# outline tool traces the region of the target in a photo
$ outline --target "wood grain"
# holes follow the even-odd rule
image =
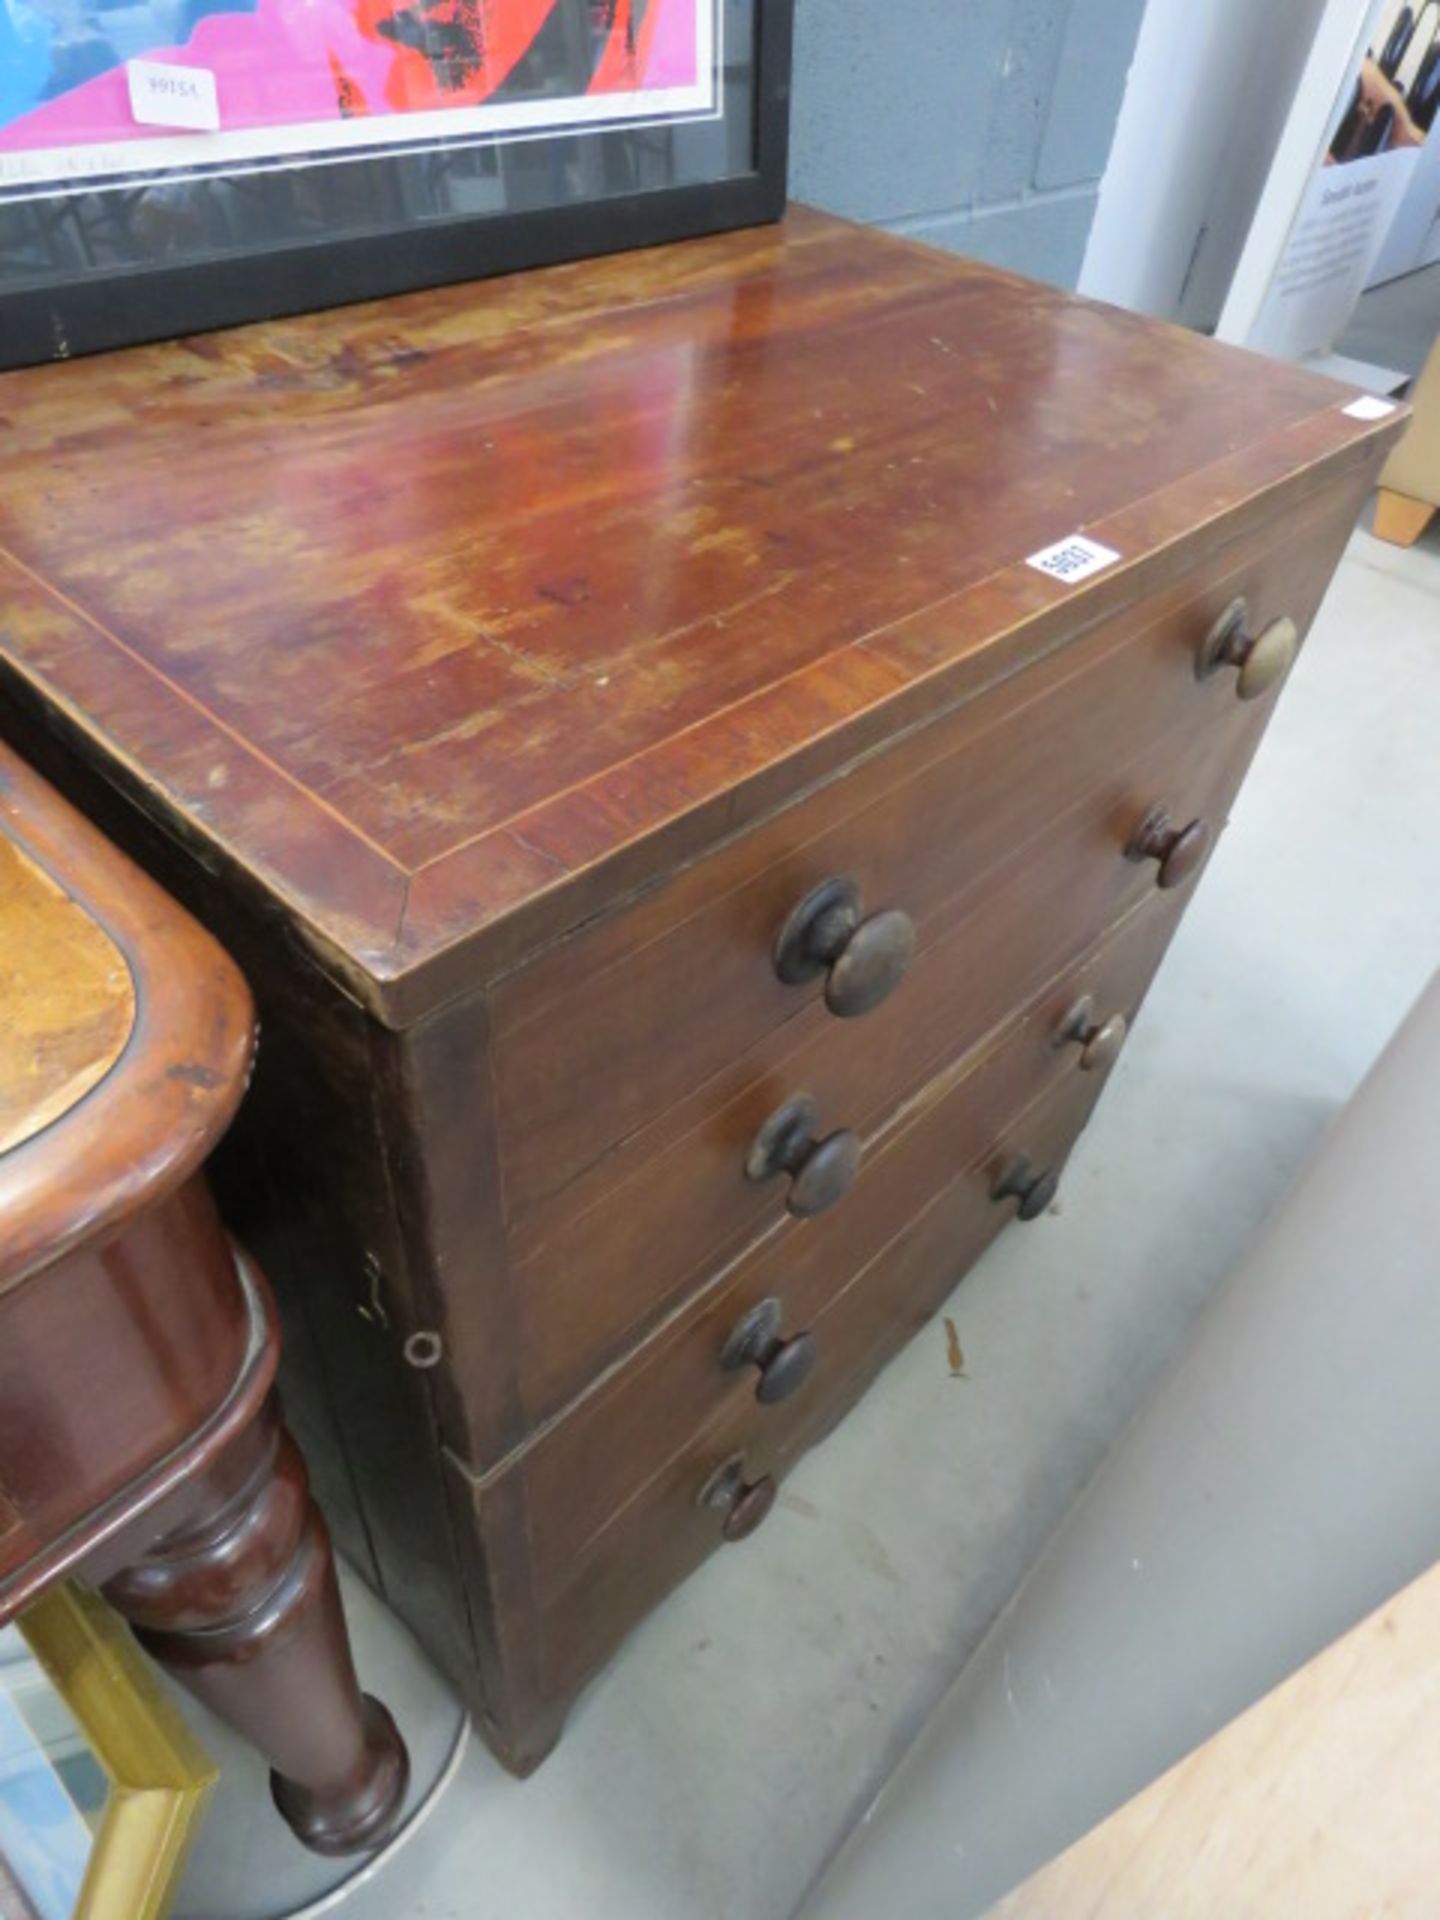
[[[114,1530],[113,1502],[132,1514],[142,1504],[136,1486],[213,1422],[251,1372],[262,1398],[275,1364],[254,1350],[255,1329],[217,1213],[194,1169],[220,1137],[246,1085],[253,1041],[252,1006],[240,973],[213,941],[7,748],[0,747],[0,973],[6,978],[6,1099],[12,1114],[38,1078],[48,1126],[20,1126],[0,1157],[0,1476],[16,1523],[0,1546],[0,1610],[8,1611]],[[59,1075],[46,1073],[46,1041],[66,1073],[95,1076],[88,1096],[55,1109]]]
[[[1433,1814],[1440,1787],[1440,1569],[1432,1569],[1381,1607],[992,1909],[992,1920],[1121,1920],[1163,1912],[1167,1920],[1207,1920],[1219,1913],[1241,1920],[1304,1912],[1308,1920],[1430,1920],[1440,1885],[1440,1828]]]
[[[276,1275],[293,1356],[286,1394],[349,1548],[463,1691],[507,1765],[527,1770],[554,1740],[573,1692],[635,1618],[721,1538],[695,1491],[737,1440],[772,1472],[826,1431],[1013,1209],[989,1202],[989,1149],[1062,1154],[1096,1090],[1021,1019],[1049,980],[1071,989],[1110,932],[1128,944],[1112,978],[1132,1008],[1176,911],[1122,850],[1151,805],[1221,823],[1274,701],[1238,704],[1230,673],[1196,681],[1195,649],[1234,593],[1305,626],[1402,415],[1357,423],[1332,384],[892,238],[798,210],[783,226],[236,331],[0,379],[0,721],[241,958],[268,1036],[255,1089],[215,1167],[224,1206]],[[836,871],[918,922],[914,968],[887,1003],[853,1024],[773,976],[770,943],[797,898]],[[759,1121],[801,1087],[865,1137],[875,1165],[830,1219],[782,1227],[778,1191],[747,1186],[738,1169]],[[713,1345],[752,1282],[810,1318],[823,1352],[814,1394],[760,1409],[743,1383],[714,1392]],[[1119,553],[1118,563],[1070,587],[1026,565],[1034,551],[1080,528]],[[99,1107],[124,1061],[73,1113]]]
[[[1259,623],[1286,614],[1306,628],[1353,521],[1351,502],[1331,499],[1277,543],[1272,534],[1240,542],[1228,554],[930,727],[921,728],[740,842],[690,866],[628,910],[587,926],[499,984],[495,994],[494,1066],[509,1217],[517,1227],[618,1142],[638,1133],[759,1040],[819,1003],[822,982],[791,988],[776,978],[771,958],[775,937],[791,908],[815,886],[837,874],[858,878],[868,907],[900,906],[917,922],[923,952],[954,902],[1032,857],[1032,842],[1059,835],[1062,817],[1161,737],[1171,738],[1174,778],[1228,737],[1253,742],[1268,707],[1238,702],[1231,674],[1196,682],[1194,659],[1221,610],[1242,594]],[[877,1026],[874,1015],[836,1036],[836,1049],[862,1048]],[[928,1001],[908,984],[896,996],[894,1014]],[[1099,933],[1103,918],[1085,928],[1082,945]]]
[[[136,1016],[134,982],[119,950],[100,925],[9,838],[0,838],[0,1001],[5,1011],[0,1027],[0,1155],[32,1137],[71,1108],[112,1069],[126,1045]]]
[[[409,1775],[405,1749],[385,1709],[361,1696],[350,1655],[328,1536],[272,1394],[279,1344],[265,1283],[237,1259],[196,1163],[222,1132],[247,1081],[254,1032],[248,991],[233,964],[198,927],[8,751],[0,748],[0,969],[6,1036],[0,1051],[0,1431],[0,1624],[71,1573],[106,1590],[158,1658],[272,1761],[276,1803],[299,1837],[321,1852],[356,1852],[380,1843],[398,1816]]]
[[[691,242],[606,263],[553,270],[4,376],[7,458],[0,476],[0,592],[9,669],[81,730],[98,722],[121,761],[146,767],[153,798],[277,892],[350,988],[397,1022],[453,990],[455,964],[484,969],[495,922],[575,923],[585,899],[552,897],[629,849],[628,882],[645,877],[634,843],[673,865],[655,833],[718,802],[729,830],[765,799],[750,783],[823,733],[836,762],[863,744],[865,715],[995,649],[1011,669],[1043,649],[1048,634],[1135,595],[1176,537],[1252,514],[1258,475],[1272,468],[1270,511],[1336,460],[1378,458],[1404,421],[1349,421],[1333,384],[801,209],[776,230]],[[1066,589],[1023,563],[1082,519],[1125,563],[1093,586]]]
[[[146,1482],[168,1455],[201,1436],[245,1377],[254,1331],[214,1206],[200,1181],[191,1180],[179,1192],[140,1210],[119,1236],[79,1247],[24,1286],[0,1293],[0,1464],[21,1526],[0,1544],[0,1610],[7,1618],[30,1595],[63,1574],[112,1530],[115,1518],[143,1507]]]
[[[0,1156],[0,1293],[183,1184],[224,1132],[246,1085],[254,1042],[249,992],[232,962],[207,934],[49,789],[9,750],[0,745],[0,849],[9,848],[0,870],[10,881],[0,919],[0,973],[15,981],[19,998],[6,1000],[6,1020],[17,1027],[6,1047],[6,1100],[13,1114],[41,1081],[42,1112],[51,1112],[63,1087],[36,1053],[50,1034],[64,1071],[93,1075],[86,1099],[69,1101],[63,1131],[12,1120],[13,1136]],[[36,975],[37,911],[45,918],[58,1001]],[[74,1054],[57,1050],[67,1022],[77,1036]]]
[[[1155,891],[1153,872],[1123,858],[1127,838],[1150,804],[1163,795],[1178,812],[1222,826],[1264,716],[1251,714],[1235,733],[1168,736],[1051,824],[1035,844],[1016,848],[1005,868],[971,889],[893,999],[862,1022],[837,1022],[817,1004],[719,1073],[612,1156],[625,1176],[584,1206],[557,1205],[513,1237],[517,1369],[522,1400],[531,1419],[549,1416],[719,1261],[783,1217],[783,1184],[752,1186],[742,1177],[745,1155],[764,1121],[784,1100],[803,1090],[819,1101],[823,1128],[849,1127],[868,1137],[921,1085],[975,1048],[1065,961],[1077,960],[1114,920]],[[651,1053],[638,1049],[628,1070],[638,1077]],[[597,1269],[609,1276],[603,1289],[592,1284]],[[664,1048],[660,1024],[649,1049]]]
[[[779,1476],[838,1422],[885,1365],[928,1321],[991,1240],[1010,1223],[1013,1206],[994,1204],[989,1192],[1001,1160],[1021,1148],[1061,1168],[1101,1089],[1087,1076],[1075,1076],[1032,1107],[1011,1117],[983,1158],[932,1195],[812,1324],[830,1362],[822,1390],[772,1409],[737,1397],[620,1510],[589,1544],[581,1578],[568,1580],[532,1618],[549,1699],[565,1699],[610,1646],[672,1585],[720,1543],[718,1516],[697,1506],[697,1494],[712,1470],[734,1452],[743,1452],[750,1476],[771,1472]],[[478,1496],[485,1505],[506,1495],[504,1481]],[[943,1341],[936,1337],[936,1365],[947,1366]],[[766,1527],[785,1526],[783,1503]],[[762,1536],[742,1550],[763,1554]]]
[[[1175,900],[1147,900],[1102,947],[1064,970],[987,1043],[937,1077],[869,1143],[867,1160],[854,1190],[831,1212],[809,1222],[780,1221],[677,1315],[518,1455],[526,1477],[536,1581],[552,1593],[584,1573],[586,1547],[609,1519],[727,1406],[750,1409],[755,1431],[767,1435],[801,1417],[812,1394],[825,1395],[836,1374],[835,1358],[822,1342],[817,1370],[792,1403],[762,1409],[754,1404],[755,1375],[726,1373],[718,1361],[727,1336],[746,1311],[769,1297],[781,1300],[787,1335],[812,1328],[831,1304],[956,1174],[991,1153],[1006,1124],[1052,1088],[1078,1078],[1097,1094],[1105,1075],[1080,1072],[1077,1049],[1056,1047],[1054,1033],[1081,994],[1092,993],[1106,1010],[1132,1020],[1180,914]]]

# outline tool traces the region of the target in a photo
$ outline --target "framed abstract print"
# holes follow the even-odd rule
[[[784,206],[792,0],[0,0],[0,368],[774,219]]]

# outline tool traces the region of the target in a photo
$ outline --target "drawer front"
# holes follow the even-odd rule
[[[557,1591],[537,1587],[536,1635],[544,1691],[564,1697],[608,1656],[623,1634],[723,1541],[722,1515],[698,1504],[699,1492],[724,1463],[739,1453],[748,1479],[779,1474],[837,1423],[884,1364],[930,1317],[1013,1212],[989,1198],[996,1170],[1015,1149],[1060,1167],[1098,1095],[1094,1076],[1075,1075],[1003,1129],[982,1161],[933,1196],[930,1205],[838,1294],[812,1325],[826,1355],[827,1375],[821,1391],[763,1411],[738,1400],[672,1459],[590,1544]],[[779,1417],[757,1422],[757,1411]],[[759,1540],[742,1550],[764,1551]]]
[[[936,931],[899,993],[864,1022],[839,1022],[813,1007],[741,1058],[626,1149],[628,1176],[585,1209],[557,1223],[537,1248],[514,1235],[517,1370],[526,1413],[533,1422],[556,1413],[719,1264],[786,1218],[786,1179],[754,1183],[745,1177],[746,1158],[769,1116],[802,1091],[815,1098],[820,1136],[845,1127],[864,1140],[883,1124],[897,1103],[975,1046],[1064,963],[1082,955],[1116,919],[1156,891],[1153,865],[1125,859],[1126,842],[1152,803],[1163,802],[1179,822],[1202,816],[1219,829],[1263,718],[1252,713],[1243,724],[1171,738],[1110,779],[1030,846],[1017,849],[1010,868]],[[813,1235],[832,1217],[841,1236],[854,1229],[855,1193],[799,1230]]]
[[[1200,736],[1243,732],[1274,695],[1242,704],[1230,669],[1197,681],[1196,654],[1224,608],[1243,594],[1253,630],[1285,614],[1305,629],[1354,517],[1349,503],[1332,500],[1303,523],[1241,541],[1205,570],[1148,599],[867,762],[616,915],[585,928],[498,985],[494,995],[494,1068],[509,1219],[516,1223],[565,1192],[589,1168],[603,1181],[613,1148],[647,1127],[757,1042],[821,999],[822,981],[785,985],[771,963],[777,933],[796,904],[833,875],[857,879],[864,911],[903,909],[926,945],[944,908],[1157,738],[1181,730]],[[897,995],[913,999],[915,982],[904,981]],[[832,1025],[867,1027],[875,1016]]]
[[[837,1364],[818,1329],[836,1296],[962,1169],[984,1158],[1009,1119],[1053,1087],[1078,1081],[1084,1101],[1099,1087],[1113,1054],[1116,1016],[1131,1021],[1179,916],[1174,902],[1163,898],[1144,905],[1106,945],[1057,977],[971,1062],[935,1082],[879,1141],[846,1206],[808,1224],[783,1226],[748,1253],[684,1313],[533,1445],[523,1458],[536,1582],[545,1591],[561,1585],[617,1510],[689,1444],[696,1431],[732,1409],[761,1440],[829,1392]],[[728,1339],[748,1314],[769,1299],[779,1303],[779,1336],[810,1335],[814,1371],[793,1392],[767,1405],[757,1399],[761,1376],[752,1363],[728,1371],[720,1361]],[[1087,998],[1091,1004],[1089,1047],[1059,1038],[1070,1010]],[[779,1356],[769,1391],[782,1390],[789,1356]]]

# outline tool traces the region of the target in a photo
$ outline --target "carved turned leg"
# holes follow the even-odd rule
[[[271,1395],[256,1420],[196,1483],[188,1518],[149,1549],[143,1558],[106,1583],[105,1594],[134,1627],[143,1645],[195,1696],[249,1740],[272,1762],[272,1790],[280,1811],[300,1839],[318,1853],[339,1854],[372,1849],[388,1837],[409,1782],[407,1752],[385,1707],[359,1691],[342,1614],[331,1547],[324,1521],[310,1494],[305,1467]]]

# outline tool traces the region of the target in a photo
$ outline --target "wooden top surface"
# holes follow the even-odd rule
[[[1392,439],[1401,416],[1376,427],[1343,416],[1344,388],[862,227],[796,209],[783,224],[0,377],[0,649],[31,691],[97,740],[112,769],[282,899],[329,966],[385,1018],[401,1021],[456,987],[466,967],[509,965],[526,940],[579,919],[619,884],[635,884],[962,690],[976,655],[1005,672],[1075,627],[1077,599],[1097,612],[1144,587],[1174,541],[1316,483],[1318,469]],[[1123,561],[1080,588],[1027,569],[1025,557],[1085,526]]]
[[[1434,1813],[1440,1790],[1440,1568],[1435,1568],[1384,1605],[996,1906],[990,1920],[1131,1920],[1142,1915],[1177,1920],[1304,1914],[1307,1920],[1365,1920],[1383,1915],[1424,1920],[1435,1912],[1440,1878],[1440,1825]]]
[[[123,955],[103,929],[9,838],[0,838],[0,1045],[0,1155],[32,1137],[75,1105],[118,1062],[136,1017],[134,984]]]
[[[0,747],[0,1235],[0,1293],[174,1189],[197,1167],[225,1129],[248,1080],[253,1034],[249,992],[231,961],[199,927],[6,748]]]

